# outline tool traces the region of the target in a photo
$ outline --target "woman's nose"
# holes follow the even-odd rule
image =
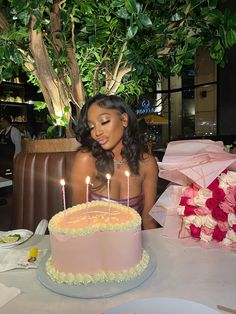
[[[95,129],[95,133],[96,137],[99,137],[101,134],[102,136],[103,130],[101,126],[96,126]]]

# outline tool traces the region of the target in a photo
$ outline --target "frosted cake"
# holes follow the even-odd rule
[[[50,278],[58,283],[64,283],[73,285],[94,283],[99,282],[118,282],[127,281],[140,275],[146,268],[149,262],[149,256],[146,251],[142,248],[141,225],[141,216],[133,209],[114,202],[97,201],[93,201],[72,207],[63,212],[60,212],[53,216],[49,223],[50,240],[51,248],[51,255],[46,264],[46,271]]]

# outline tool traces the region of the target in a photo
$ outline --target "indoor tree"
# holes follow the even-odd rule
[[[194,63],[195,54],[198,47],[206,47],[209,51],[210,57],[223,67],[226,61],[225,50],[236,43],[236,16],[228,10],[221,11],[218,6],[225,1],[213,0],[76,0],[0,0],[1,9],[0,16],[0,79],[10,79],[23,69],[27,74],[30,81],[39,86],[50,114],[55,124],[67,125],[71,117],[71,104],[74,104],[79,111],[87,97],[97,93],[114,94],[123,94],[127,98],[140,95],[143,89],[150,85],[160,76],[181,75],[183,67]]]

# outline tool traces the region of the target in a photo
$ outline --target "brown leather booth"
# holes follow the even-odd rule
[[[73,152],[39,153],[20,153],[16,158],[14,162],[13,193],[13,229],[24,228],[34,231],[41,219],[45,219],[49,220],[52,216],[63,209],[62,188],[61,190],[60,179],[64,179],[66,183],[65,189],[66,201],[67,207],[71,206],[71,194],[70,177],[72,164],[76,153],[74,150]]]

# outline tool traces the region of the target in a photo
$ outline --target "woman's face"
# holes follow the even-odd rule
[[[122,139],[124,131],[124,129],[127,125],[128,119],[127,113],[122,114],[118,111],[114,109],[108,109],[100,107],[96,104],[92,104],[88,111],[88,125],[90,129],[91,137],[100,144],[103,149],[108,150],[112,150],[122,143]]]

